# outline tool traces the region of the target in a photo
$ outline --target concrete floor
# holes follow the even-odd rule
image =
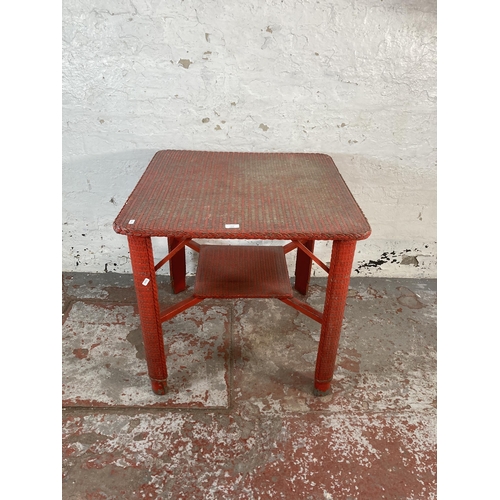
[[[277,300],[204,301],[163,325],[169,372],[169,393],[161,398],[150,391],[131,275],[74,273],[63,275],[63,499],[136,499],[368,499],[435,499],[436,495],[436,280],[352,278],[331,396],[319,398],[313,396],[313,375],[320,325]],[[321,309],[326,281],[313,278],[306,302]],[[167,277],[159,277],[162,305],[178,300],[192,291],[171,295]]]

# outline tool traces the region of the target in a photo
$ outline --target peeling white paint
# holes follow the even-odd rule
[[[426,460],[435,445],[435,432],[432,418],[421,414],[411,417],[405,415],[381,417],[375,416],[320,415],[306,423],[301,416],[291,416],[282,420],[282,429],[289,434],[280,442],[280,434],[275,431],[259,433],[266,425],[275,429],[277,422],[263,417],[252,426],[252,431],[258,439],[251,442],[240,438],[236,421],[231,419],[225,424],[212,413],[201,420],[189,413],[145,414],[133,418],[139,423],[131,429],[132,417],[125,415],[105,415],[100,422],[93,415],[77,417],[65,423],[63,437],[70,435],[77,436],[93,433],[101,438],[88,447],[73,446],[73,456],[78,457],[91,450],[93,455],[108,457],[107,462],[118,467],[139,467],[149,469],[149,484],[154,486],[156,494],[167,493],[174,483],[180,489],[189,484],[193,495],[202,490],[206,499],[234,493],[237,485],[240,493],[251,493],[244,498],[279,497],[283,490],[275,490],[273,485],[260,486],[261,470],[267,470],[268,476],[282,475],[290,490],[302,494],[321,494],[326,498],[355,498],[360,485],[367,482],[362,470],[369,471],[381,458],[382,453],[390,452],[384,445],[394,439],[405,447],[398,450],[401,465],[408,463],[408,458],[415,462],[411,473],[418,477],[435,477],[435,470]],[[413,497],[420,498],[423,491],[431,490],[426,498],[435,498],[434,486],[420,482],[423,489]],[[285,443],[292,443],[291,453],[285,456],[279,451]],[[196,482],[181,472],[187,469],[197,471]],[[198,448],[200,442],[213,443],[211,451]],[[320,475],[311,473],[319,467],[331,469]],[[405,498],[412,498],[410,492],[400,485],[400,493],[406,492]],[[233,462],[239,467],[243,467],[244,473],[234,470]],[[230,467],[230,475],[223,470],[223,466]],[[278,445],[272,452],[272,440]],[[254,487],[247,490],[249,483]]]
[[[355,266],[381,260],[383,252],[396,251],[400,261],[360,268],[359,276],[436,277],[436,3],[413,1],[339,0],[333,5],[324,2],[289,0],[272,3],[244,2],[236,9],[228,9],[224,1],[205,2],[194,0],[166,4],[146,2],[98,1],[90,5],[74,0],[63,1],[63,271],[131,272],[126,238],[113,233],[112,222],[155,151],[162,149],[317,152],[331,155],[373,227],[372,238],[359,243]],[[405,248],[418,258],[419,266],[400,264]],[[330,260],[330,247],[319,241],[316,249],[323,260]],[[195,261],[189,256],[188,271],[194,273]]]

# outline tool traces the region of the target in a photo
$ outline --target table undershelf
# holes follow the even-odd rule
[[[283,246],[222,245],[201,245],[193,296],[200,299],[209,298],[276,298],[280,299],[293,297]]]

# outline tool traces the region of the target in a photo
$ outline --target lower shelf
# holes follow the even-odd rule
[[[198,267],[194,289],[194,297],[201,298],[291,298],[293,295],[284,252],[282,246],[218,245],[201,245],[199,255]]]

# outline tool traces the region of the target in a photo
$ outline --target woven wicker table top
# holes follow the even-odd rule
[[[157,152],[114,222],[114,230],[121,234],[139,236],[170,236],[179,238],[300,239],[312,239],[363,240],[371,234],[370,226],[330,157],[322,154],[294,153],[239,153],[165,150]]]

